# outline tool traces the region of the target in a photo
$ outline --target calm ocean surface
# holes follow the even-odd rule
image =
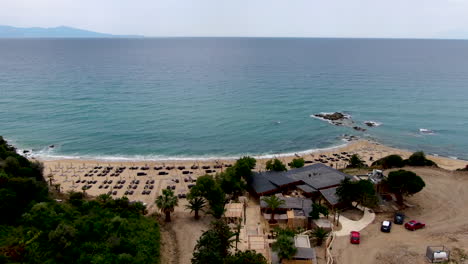
[[[0,134],[22,149],[33,149],[35,154],[46,157],[117,158],[146,159],[238,156],[242,154],[267,154],[288,153],[343,144],[342,135],[347,134],[372,139],[391,146],[468,159],[468,41],[436,40],[289,39],[220,38],[171,38],[165,39],[72,39],[0,40]],[[348,112],[358,126],[366,127],[361,123],[371,119],[383,125],[360,132],[348,127],[339,127],[309,116],[316,113],[335,111]],[[421,133],[421,128],[433,130],[433,134]]]

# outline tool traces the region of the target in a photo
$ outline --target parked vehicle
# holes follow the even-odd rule
[[[392,223],[390,221],[386,220],[384,221],[382,221],[381,227],[381,231],[384,232],[390,233],[389,232],[391,231]]]
[[[421,222],[414,220],[412,220],[408,222],[404,225],[406,229],[413,231],[417,230],[418,229],[424,228],[425,226],[425,224]]]
[[[394,218],[394,223],[397,224],[402,225],[404,223],[405,215],[403,213],[397,212],[396,211]]]
[[[360,244],[360,233],[356,231],[351,231],[350,234],[350,243],[353,244]]]

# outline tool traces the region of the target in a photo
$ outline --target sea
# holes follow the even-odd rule
[[[468,41],[459,40],[355,39],[272,38],[141,38],[133,39],[0,39],[0,134],[20,150],[30,150],[34,156],[45,159],[69,158],[115,160],[201,159],[238,157],[244,155],[269,156],[328,148],[346,144],[351,136],[372,140],[394,147],[468,160]],[[337,126],[315,117],[314,114],[340,112],[349,116],[351,125]],[[366,131],[356,131],[352,126],[363,127]],[[375,126],[367,127],[365,121],[372,121]]]

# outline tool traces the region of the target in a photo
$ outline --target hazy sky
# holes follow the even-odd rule
[[[150,36],[272,36],[295,37],[404,37],[416,38],[447,37],[468,37],[468,0],[232,0],[228,1],[222,0],[0,0],[0,24],[22,27],[52,27],[64,25],[113,34],[134,34]]]

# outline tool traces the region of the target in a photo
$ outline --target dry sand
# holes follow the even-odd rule
[[[184,179],[190,177],[194,180],[198,177],[207,173],[201,166],[210,166],[210,170],[214,170],[213,175],[226,169],[225,167],[214,169],[214,165],[234,164],[235,160],[167,161],[146,161],[124,162],[114,162],[94,160],[49,160],[44,162],[45,168],[45,175],[53,174],[53,182],[61,185],[61,189],[65,192],[70,190],[81,191],[82,186],[89,183],[76,183],[78,180],[83,181],[97,181],[90,189],[85,192],[89,195],[95,196],[112,191],[118,191],[114,197],[119,197],[123,196],[129,185],[132,180],[141,180],[136,189],[131,189],[135,193],[128,196],[130,200],[136,200],[144,202],[152,206],[156,197],[162,192],[160,191],[168,186],[175,186],[175,194],[181,194],[189,192],[188,185],[193,183],[191,181],[185,182]],[[373,142],[361,140],[340,148],[333,149],[329,149],[325,151],[303,154],[302,157],[306,160],[316,162],[315,160],[321,155],[325,155],[332,158],[334,153],[338,154],[345,152],[352,154],[356,153],[370,165],[373,161],[369,161],[371,157],[375,160],[391,154],[398,154],[405,158],[409,157],[411,152],[388,147]],[[450,170],[465,167],[468,161],[458,160],[440,157],[428,156],[443,168]],[[103,169],[94,170],[94,166],[102,166],[104,167],[111,166],[115,168],[106,176],[97,176]],[[347,164],[346,160],[342,159],[338,161],[330,161],[326,164],[337,168],[344,168]],[[143,195],[142,193],[148,180],[154,180],[153,188],[150,195]],[[128,167],[119,176],[115,177],[110,176],[119,165]],[[258,159],[256,170],[261,171],[265,170],[265,164],[268,159]],[[171,170],[154,170],[154,166],[174,166],[175,168]],[[113,188],[118,180],[125,180],[126,182],[121,189]],[[277,157],[285,163],[289,163],[296,155],[284,157]],[[84,176],[91,171],[98,171],[90,177]],[[137,170],[128,170],[132,165],[141,168]],[[109,185],[107,189],[98,189],[100,185]],[[192,165],[196,165],[200,168],[193,170],[189,169]],[[145,172],[148,176],[136,176],[140,172]],[[112,184],[104,184],[103,180],[112,180]],[[169,175],[157,175],[162,171],[166,171]],[[150,166],[149,170],[140,170],[144,166]],[[177,169],[178,166],[186,166],[184,170]],[[183,171],[189,171],[191,174],[183,174]],[[179,183],[174,182],[177,179]]]
[[[415,231],[408,231],[399,225],[393,225],[391,233],[381,233],[379,224],[384,220],[391,220],[393,215],[388,213],[384,214],[378,214],[374,222],[361,232],[361,245],[350,245],[348,236],[337,238],[333,245],[333,254],[336,258],[338,264],[373,264],[428,263],[424,258],[427,246],[446,246],[451,249],[460,248],[468,252],[468,172],[453,172],[442,169],[432,168],[404,168],[415,172],[424,179],[426,186],[420,193],[406,199],[408,203],[415,206],[402,211],[409,217],[405,220],[415,219],[426,223],[426,228]]]
[[[468,225],[466,221],[468,214],[467,206],[468,198],[466,193],[468,176],[462,176],[439,169],[414,169],[417,173],[424,177],[428,187],[422,192],[408,200],[420,206],[407,211],[408,215],[428,222],[428,228],[415,232],[408,232],[399,226],[395,227],[391,234],[382,234],[376,231],[379,227],[378,221],[364,230],[362,245],[351,247],[346,238],[337,239],[333,252],[338,255],[338,263],[419,263],[405,260],[411,259],[420,259],[427,244],[436,245],[442,244],[459,246],[468,245]],[[175,186],[175,194],[188,193],[191,181],[185,182],[184,179],[190,177],[194,180],[207,172],[201,166],[209,166],[212,171],[214,165],[234,164],[235,160],[163,161],[114,162],[94,160],[55,160],[53,161],[43,161],[45,166],[45,175],[53,174],[53,183],[60,184],[62,191],[81,191],[82,186],[89,183],[76,183],[76,181],[97,181],[85,194],[95,196],[112,191],[117,191],[116,197],[122,197],[132,180],[141,180],[133,194],[126,196],[131,200],[146,202],[151,213],[157,211],[154,201],[166,186]],[[192,252],[197,240],[213,218],[205,216],[198,221],[193,220],[193,216],[184,210],[186,199],[180,199],[179,205],[172,216],[173,222],[163,226],[163,234],[162,259],[168,263],[190,263]],[[284,163],[288,163],[297,156],[302,156],[305,160],[314,161],[322,154],[330,158],[335,153],[346,152],[350,154],[356,153],[370,165],[370,156],[375,160],[391,154],[398,154],[407,159],[412,152],[392,148],[372,142],[360,140],[343,147],[285,157],[278,156]],[[465,167],[468,162],[446,158],[427,156],[444,168],[450,170]],[[111,166],[115,168],[106,176],[96,176],[103,170],[100,169],[90,177],[84,177],[96,166]],[[394,262],[386,262],[389,252],[396,252],[406,261]],[[155,180],[150,195],[142,195],[148,180]],[[336,168],[344,168],[348,163],[344,160],[326,163]],[[255,170],[264,171],[267,159],[258,159]],[[119,165],[128,167],[118,177],[110,176]],[[107,189],[97,187],[105,180],[113,180]],[[154,166],[175,166],[172,170],[155,170]],[[113,188],[118,180],[127,180],[121,189]],[[227,168],[223,166],[211,174],[223,171]],[[137,176],[137,172],[145,172],[148,176]],[[200,169],[190,170],[191,165],[197,165]],[[138,166],[139,170],[128,170],[132,166]],[[149,166],[150,170],[141,170],[141,166]],[[157,175],[161,171],[168,172],[168,175]],[[187,169],[179,170],[177,166],[185,166]],[[403,245],[408,250],[400,250]],[[185,170],[192,174],[183,174]]]

